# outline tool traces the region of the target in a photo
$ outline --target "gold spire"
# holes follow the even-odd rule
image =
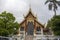
[[[31,9],[31,4],[29,4],[29,12],[33,11]]]
[[[36,15],[36,20],[38,20],[37,13]]]
[[[24,13],[23,16],[25,16]]]

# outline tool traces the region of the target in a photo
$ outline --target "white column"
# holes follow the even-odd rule
[[[20,27],[18,31],[19,31],[19,37],[20,35]]]
[[[43,28],[41,28],[41,34],[43,37]]]
[[[19,29],[19,35],[20,33],[20,27]]]
[[[59,40],[59,38],[57,39]]]

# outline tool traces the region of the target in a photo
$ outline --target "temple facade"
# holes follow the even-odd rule
[[[24,15],[24,19],[20,24],[20,26],[18,34],[19,34],[18,37],[20,35],[21,37],[21,34],[24,38],[24,40],[33,40],[40,39],[42,38],[38,36],[50,35],[52,35],[52,31],[49,29],[44,27],[44,25],[43,25],[39,22],[38,21],[36,16],[34,16],[34,14],[32,12],[31,8],[30,8],[28,13],[25,17]],[[36,37],[35,39],[33,38]]]
[[[37,17],[33,15],[31,8],[30,8],[28,13],[24,18],[24,19],[20,24],[20,34],[29,35],[33,35],[34,36],[40,34],[38,35],[43,35],[43,31],[44,27],[39,21],[38,23]]]

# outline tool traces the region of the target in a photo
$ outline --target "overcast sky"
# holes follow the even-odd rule
[[[19,24],[24,18],[24,16],[22,16],[27,14],[30,7],[29,6],[31,3],[31,8],[34,15],[36,16],[37,14],[38,21],[42,23],[43,24],[47,22],[54,14],[54,12],[53,11],[49,11],[48,9],[48,5],[46,5],[44,4],[46,0],[0,0],[0,13],[4,11],[10,12],[13,13],[16,18],[16,22],[17,20]],[[60,14],[59,10],[60,12],[60,7],[57,11],[57,15],[59,15]]]

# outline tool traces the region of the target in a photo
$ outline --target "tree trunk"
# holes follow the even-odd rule
[[[56,16],[56,9],[54,9],[54,16]]]

